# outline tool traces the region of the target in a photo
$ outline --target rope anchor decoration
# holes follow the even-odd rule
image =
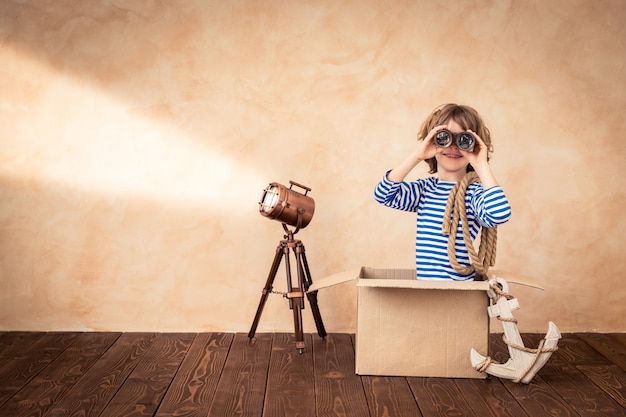
[[[503,339],[508,348],[510,359],[504,364],[493,363],[490,357],[484,357],[471,348],[470,359],[472,366],[480,372],[484,372],[502,378],[511,379],[515,382],[528,384],[539,370],[543,367],[553,352],[558,349],[557,345],[561,335],[557,327],[553,322],[549,322],[548,331],[536,349],[526,348],[517,327],[517,320],[513,318],[512,311],[519,308],[519,301],[508,294],[508,285],[506,281],[500,278],[493,278],[489,280],[490,289],[488,293],[491,305],[487,309],[490,318],[497,318],[502,324],[504,332]]]
[[[519,309],[518,300],[508,294],[508,283],[502,278],[494,277],[489,280],[490,289],[488,293],[490,300],[488,311],[489,317],[494,317],[501,321],[504,332],[503,339],[508,348],[510,359],[504,364],[493,363],[490,357],[484,357],[471,348],[470,360],[473,367],[478,371],[519,382],[528,384],[534,376],[545,364],[553,352],[557,350],[558,341],[561,337],[559,330],[553,322],[549,322],[548,332],[537,348],[533,349],[525,347],[517,326],[517,321],[512,314],[513,310]],[[476,272],[476,279],[487,279],[489,267],[495,264],[497,233],[497,227],[481,229],[479,252],[476,253],[470,234],[465,207],[465,198],[468,186],[475,182],[479,182],[479,176],[474,172],[469,172],[464,178],[455,185],[451,191],[447,204],[442,225],[442,232],[449,235],[448,244],[448,253],[451,264],[456,271],[465,275]],[[468,267],[459,264],[456,257],[455,245],[456,235],[452,231],[457,230],[460,222],[471,263]]]

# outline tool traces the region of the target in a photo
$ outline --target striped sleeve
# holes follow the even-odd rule
[[[475,214],[481,226],[486,227],[494,227],[508,221],[511,216],[511,208],[509,202],[500,186],[494,186],[474,195],[471,203]]]
[[[421,191],[419,182],[395,182],[388,179],[387,174],[391,171],[387,171],[375,188],[374,193],[374,199],[381,204],[389,207],[405,211],[409,211],[416,212]]]

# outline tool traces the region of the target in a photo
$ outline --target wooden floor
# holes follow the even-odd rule
[[[259,334],[251,343],[245,334],[219,333],[182,334],[124,333],[34,333],[0,332],[0,416],[261,416],[272,417],[295,416],[494,416],[626,416],[626,334],[566,334],[559,344],[559,349],[529,385],[516,384],[508,380],[378,377],[354,375],[353,337],[346,334],[331,334],[324,339],[306,333],[306,350],[301,355],[294,347],[292,334]],[[493,359],[503,362],[509,357],[498,335],[492,335]],[[535,346],[541,335],[524,335],[526,344]]]

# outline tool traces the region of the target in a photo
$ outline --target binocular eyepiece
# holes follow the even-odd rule
[[[472,152],[474,148],[476,140],[474,136],[469,132],[461,132],[456,135],[450,131],[446,129],[442,129],[435,134],[434,141],[435,145],[442,148],[449,147],[452,143],[454,138],[456,146],[461,150],[468,152]]]

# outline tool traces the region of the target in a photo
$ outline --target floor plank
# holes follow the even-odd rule
[[[53,404],[65,395],[115,341],[120,337],[120,333],[86,333],[78,336],[70,346],[28,384],[0,408],[0,415],[16,417],[39,415],[45,415]]]
[[[408,377],[407,380],[417,401],[420,410],[425,417],[436,416],[451,416],[456,415],[470,417],[479,417],[478,413],[474,412],[455,383],[453,379],[446,378]]]
[[[152,343],[148,350],[109,403],[98,417],[112,417],[153,416],[161,402],[164,395],[193,341],[195,334],[160,334]]]
[[[623,407],[623,411],[626,411],[626,371],[615,365],[579,365],[578,368],[600,388]]]
[[[626,372],[626,336],[621,337],[617,335],[607,334],[600,334],[582,333],[577,336],[583,340],[599,352],[609,360]]]
[[[72,416],[99,416],[140,361],[158,335],[153,333],[126,333],[121,335],[117,341],[83,377],[50,410],[47,416],[63,417]]]
[[[323,339],[316,337],[313,344],[315,385],[316,409],[318,417],[334,416],[361,417],[369,413],[361,379],[354,373],[355,367],[354,350],[350,335],[344,334],[329,334]]]
[[[529,416],[549,416],[556,415],[564,417],[569,416],[573,417],[579,415],[571,405],[566,401],[547,383],[539,376],[536,376],[530,384],[521,384],[508,380],[503,380],[503,384],[523,409]]]
[[[233,339],[234,334],[222,333],[202,333],[195,338],[181,366],[161,404],[156,415],[157,417],[174,416],[197,417],[204,417],[208,415]]]
[[[391,416],[400,417],[422,417],[416,401],[406,380],[404,377],[368,376],[361,377],[369,410],[369,415],[373,417],[387,417]]]
[[[13,347],[10,347],[2,358],[2,364],[0,367],[0,380],[4,382],[0,387],[0,405],[3,405],[38,374],[70,345],[78,335],[74,333],[43,333],[37,334],[25,335],[21,342]]]
[[[498,378],[492,378],[487,380],[471,379],[461,379],[455,380],[456,385],[469,405],[473,412],[481,416],[485,416],[500,417],[504,416],[511,417],[533,417],[528,415],[518,403],[513,395],[506,389]]]
[[[30,346],[43,337],[45,333],[43,332],[3,332],[0,336],[0,367],[24,350],[24,348]]]
[[[616,401],[605,391],[599,387],[583,372],[576,366],[605,366],[610,363],[603,357],[594,352],[583,340],[573,335],[565,334],[559,344],[559,350],[552,355],[549,361],[540,372],[541,378],[579,414],[587,416],[624,416],[624,407]]]
[[[258,417],[262,415],[266,389],[268,371],[273,338],[273,334],[258,334],[251,340],[244,334],[239,333],[235,336],[216,390],[215,398],[211,405],[209,415],[215,415],[251,417]]]
[[[268,417],[285,416],[314,417],[316,408],[313,369],[313,355],[310,348],[306,348],[302,354],[294,347],[295,337],[289,334],[275,334],[272,347],[267,382],[267,388],[263,416]],[[311,347],[312,334],[304,334],[305,346]]]

